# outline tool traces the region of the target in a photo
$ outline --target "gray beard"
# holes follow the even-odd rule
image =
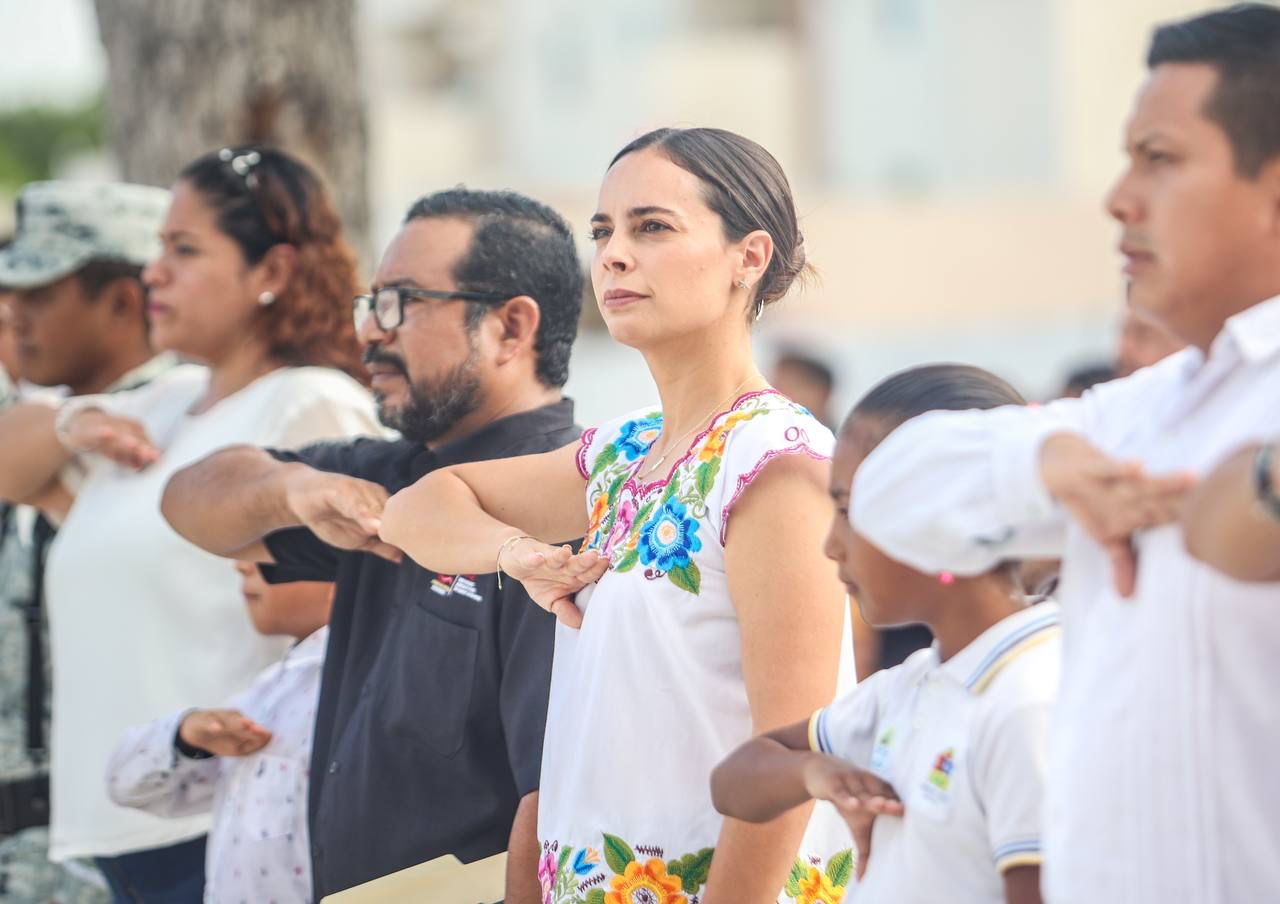
[[[406,439],[418,444],[426,444],[447,433],[460,421],[478,408],[483,398],[481,383],[475,371],[476,356],[474,348],[467,359],[433,383],[409,381],[409,400],[401,409],[389,411],[381,394],[375,393],[379,417],[383,424],[397,431]]]

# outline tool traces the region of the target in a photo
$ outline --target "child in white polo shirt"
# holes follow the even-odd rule
[[[334,585],[317,581],[267,585],[254,563],[238,562],[244,598],[252,624],[261,634],[293,636],[297,641],[282,660],[262,671],[250,688],[217,708],[183,710],[129,730],[110,757],[107,780],[113,802],[168,818],[212,813],[206,856],[204,902],[274,901],[278,904],[311,904],[312,884],[307,823],[307,778],[318,694]]]
[[[756,737],[727,758],[711,776],[715,807],[728,816],[761,823],[813,798],[832,801],[866,845],[866,826],[874,816],[856,895],[858,903],[1039,904],[1041,805],[1049,714],[1056,695],[1060,648],[1057,604],[1029,605],[1014,562],[973,578],[923,573],[890,558],[854,532],[847,517],[853,476],[863,458],[898,425],[926,411],[980,409],[1024,403],[1015,390],[986,371],[958,365],[935,365],[897,373],[870,391],[846,421],[833,456],[831,491],[837,510],[825,548],[869,623],[880,628],[921,622],[932,630],[936,642],[896,667],[877,673],[808,720]],[[808,888],[798,874],[792,877],[797,899],[835,904],[841,896],[824,888]]]

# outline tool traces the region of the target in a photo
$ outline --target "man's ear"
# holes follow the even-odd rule
[[[540,306],[532,297],[523,295],[512,298],[495,311],[495,320],[500,328],[496,337],[498,346],[497,364],[504,365],[527,351],[532,353],[541,320]]]
[[[129,277],[120,277],[107,284],[102,291],[99,302],[107,307],[110,317],[130,325],[136,324],[140,326],[145,323],[146,294],[140,280]]]

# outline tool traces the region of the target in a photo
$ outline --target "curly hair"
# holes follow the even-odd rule
[[[367,383],[350,309],[351,300],[360,289],[356,254],[346,240],[334,205],[316,173],[292,156],[273,147],[241,146],[207,154],[187,165],[178,176],[196,188],[215,213],[219,229],[238,244],[247,264],[256,265],[272,247],[286,243],[297,251],[291,279],[275,301],[257,311],[254,326],[265,335],[270,355],[288,366],[329,366]]]

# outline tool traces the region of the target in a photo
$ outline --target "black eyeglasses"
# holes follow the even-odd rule
[[[356,329],[360,330],[372,312],[379,330],[392,331],[402,325],[404,318],[404,306],[406,302],[419,298],[474,301],[494,304],[504,302],[514,296],[480,292],[432,290],[407,287],[384,287],[371,294],[360,295],[353,298],[353,313]]]

